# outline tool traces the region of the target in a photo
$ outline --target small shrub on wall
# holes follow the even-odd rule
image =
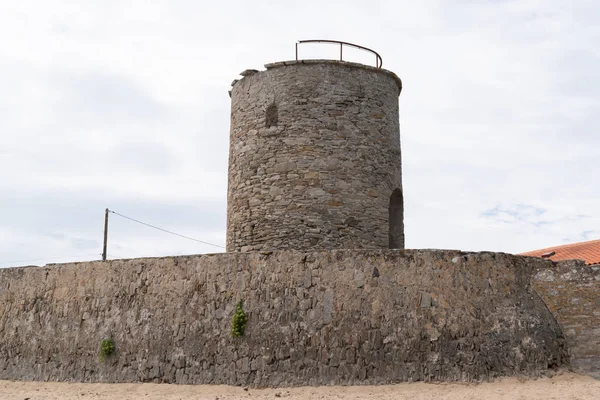
[[[243,303],[241,299],[237,304],[235,312],[232,319],[232,325],[231,332],[233,337],[240,337],[244,335],[246,324],[248,319],[246,314],[243,309]]]
[[[100,346],[99,357],[101,362],[104,362],[105,359],[113,354],[114,354],[115,349],[115,345],[114,341],[110,338],[105,338],[100,342]]]

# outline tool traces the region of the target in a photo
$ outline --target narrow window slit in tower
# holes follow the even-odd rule
[[[403,224],[403,194],[401,189],[397,188],[393,190],[393,191],[390,197],[389,208],[389,249],[404,249]]]
[[[266,112],[266,127],[269,128],[272,126],[277,126],[278,120],[278,110],[277,106],[273,103],[267,107]]]

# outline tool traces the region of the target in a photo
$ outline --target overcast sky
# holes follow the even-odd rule
[[[265,63],[294,58],[294,43],[301,39],[332,39],[359,43],[381,53],[384,68],[394,71],[403,80],[400,109],[406,240],[407,248],[441,248],[519,252],[566,243],[600,238],[600,7],[596,1],[397,1],[209,1],[175,0],[0,1],[0,181],[0,267],[100,258],[105,207],[142,221],[222,246],[225,242],[230,83],[246,68],[262,69]],[[176,237],[110,215],[109,258],[152,256],[215,252],[223,250]],[[301,47],[301,58],[337,57],[335,47]],[[347,51],[349,61],[372,63],[371,57]]]

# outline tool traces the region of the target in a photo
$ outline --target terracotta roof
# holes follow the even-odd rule
[[[553,252],[556,253],[548,257],[542,257],[557,261],[575,259],[583,260],[586,265],[600,264],[600,239],[589,241],[569,244],[558,246],[522,253],[520,255],[540,257],[544,254],[549,254]]]

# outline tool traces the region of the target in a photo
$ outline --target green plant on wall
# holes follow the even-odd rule
[[[114,354],[115,349],[115,345],[114,341],[110,338],[105,338],[100,342],[100,346],[99,357],[101,362],[102,362],[108,357]]]
[[[246,314],[243,309],[243,303],[241,299],[237,304],[235,312],[232,319],[232,336],[237,337],[243,336],[245,331],[246,323],[248,318]]]

